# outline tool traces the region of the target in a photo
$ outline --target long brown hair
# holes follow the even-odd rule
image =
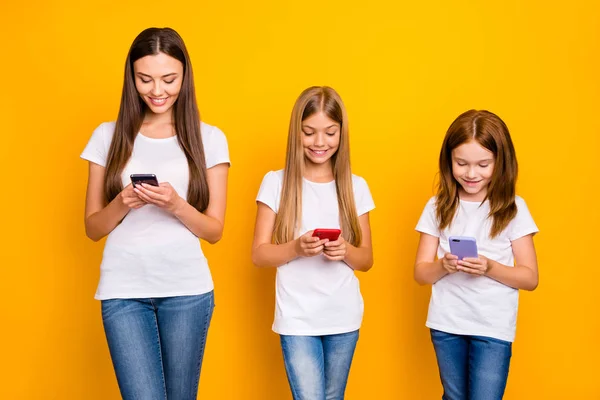
[[[331,159],[337,194],[341,228],[344,239],[355,246],[359,246],[362,240],[362,234],[358,220],[354,197],[350,160],[348,118],[343,102],[335,90],[326,86],[314,86],[303,91],[297,100],[292,111],[288,136],[286,162],[280,206],[276,218],[274,230],[274,240],[278,245],[294,239],[302,219],[302,189],[305,161],[304,151],[302,143],[302,121],[321,111],[329,118],[340,125],[340,141],[338,149]]]
[[[145,56],[163,53],[180,61],[183,65],[183,76],[181,89],[177,99],[173,106],[173,119],[178,142],[188,160],[189,174],[189,184],[187,201],[201,212],[207,208],[209,201],[209,192],[207,183],[205,158],[200,129],[200,118],[195,94],[192,68],[189,56],[182,38],[172,28],[148,28],[139,34],[132,43],[126,59],[124,81],[119,112],[113,137],[107,159],[104,187],[105,202],[110,202],[122,191],[121,175],[131,156],[135,139],[141,127],[147,107],[136,89],[133,65],[135,61]]]
[[[488,217],[492,219],[490,235],[492,239],[504,230],[517,213],[517,207],[515,201],[515,193],[518,168],[516,154],[507,125],[497,115],[485,110],[469,110],[461,115],[452,123],[447,132],[440,152],[439,163],[440,178],[438,185],[436,201],[436,213],[440,230],[449,226],[454,218],[459,204],[459,189],[460,185],[454,178],[452,172],[452,151],[459,146],[470,141],[474,141],[494,154],[494,168],[487,192],[485,200],[489,200],[490,210]]]

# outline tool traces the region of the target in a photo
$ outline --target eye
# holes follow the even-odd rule
[[[164,82],[168,84],[169,84],[173,83],[175,79],[171,79],[173,80],[167,81],[165,80]]]
[[[457,162],[457,165],[461,166],[465,166],[468,164],[465,163]]]
[[[325,133],[329,136],[333,136],[338,132],[336,131],[332,132],[327,132]]]
[[[144,83],[149,83],[152,81],[150,80],[145,80],[142,78],[139,79]]]
[[[482,168],[486,168],[490,165],[488,164],[480,164],[479,166]]]
[[[313,135],[314,132],[310,132],[304,131],[303,132],[306,136],[310,136]]]

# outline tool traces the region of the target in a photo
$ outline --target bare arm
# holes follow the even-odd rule
[[[439,238],[425,233],[421,233],[417,253],[414,269],[414,280],[421,285],[429,284],[433,284],[446,275],[457,272],[457,257],[448,253],[442,258],[436,260],[437,251],[439,244]]]
[[[139,188],[134,189],[141,199],[162,208],[171,213],[176,217],[193,233],[198,237],[212,244],[216,243],[221,239],[223,232],[226,207],[227,184],[229,168],[228,164],[222,163],[207,170],[207,178],[210,196],[210,201],[206,210],[202,214],[184,199],[179,196],[169,183],[161,183],[159,187],[144,184]]]
[[[106,206],[104,202],[104,182],[105,168],[90,161],[89,166],[88,182],[86,195],[85,216],[85,223],[86,235],[92,240],[97,241],[107,235],[119,225],[122,220],[132,208],[140,208],[146,204],[133,191],[130,184],[116,197]]]
[[[252,260],[255,265],[259,267],[270,267],[283,265],[299,257],[310,257],[322,253],[324,244],[327,240],[320,240],[316,237],[312,237],[312,230],[299,238],[288,242],[284,244],[273,244],[272,239],[276,216],[276,213],[263,203],[258,202],[257,213],[252,250]]]

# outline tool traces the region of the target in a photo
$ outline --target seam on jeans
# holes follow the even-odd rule
[[[154,308],[154,315],[153,313],[154,318],[157,341],[159,357],[160,362],[161,366],[161,374],[164,393],[164,398],[167,399],[167,395],[166,382],[164,372],[164,366],[163,361],[161,344],[160,339],[160,335],[158,327],[158,323],[156,313],[156,308],[152,299],[151,298],[151,302]]]
[[[213,309],[214,307],[214,291],[211,290],[209,300],[210,304],[206,311],[204,329],[203,328],[202,340],[199,357],[198,356],[196,371],[196,377],[197,377],[195,385],[195,390],[194,392],[197,396],[199,385],[200,373],[207,336],[207,332],[209,327]]]
[[[286,370],[286,374],[290,388],[291,392],[292,392],[293,400],[300,400],[300,397],[298,391],[297,391],[295,386],[292,382],[293,378],[290,376],[291,370],[292,370],[284,349],[283,338],[284,335],[280,335],[280,340],[284,361],[284,366]]]

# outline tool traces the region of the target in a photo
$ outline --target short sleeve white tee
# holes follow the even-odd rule
[[[352,269],[343,261],[329,261],[322,254],[314,257],[297,258],[277,268],[276,281],[276,305],[273,329],[276,333],[287,335],[308,335],[312,336],[343,333],[359,329],[362,321],[364,307],[358,281]],[[340,228],[339,211],[335,182],[317,183],[304,179],[302,191],[302,222],[298,232],[299,236],[317,228]],[[284,170],[270,172],[265,175],[256,200],[263,203],[277,213],[279,208]],[[373,200],[367,184],[363,178],[353,175],[353,189],[358,216],[367,213],[375,208]]]
[[[138,209],[131,209],[123,220],[107,237],[102,260],[100,279],[95,298],[101,300],[116,298],[137,298],[164,297],[201,294],[213,290],[213,283],[207,261],[201,248],[199,239],[175,217],[154,205],[146,205]],[[169,182],[182,198],[187,199],[189,176],[188,162],[175,136],[162,139],[150,138],[138,133],[135,140],[131,157],[122,173],[123,188],[130,183],[130,174],[155,174],[159,182]],[[207,169],[222,163],[229,163],[229,155],[226,137],[218,128],[202,123],[201,132]],[[115,127],[114,121],[100,125],[93,133],[81,156],[84,159],[105,167]]]
[[[487,277],[475,276],[462,272],[445,276],[433,284],[426,327],[449,333],[490,337],[512,342],[515,338],[519,291]],[[511,242],[527,235],[537,233],[538,229],[523,199],[516,195],[517,214],[502,233],[492,239],[489,235],[492,222],[488,217],[490,210],[488,201],[481,203],[461,200],[455,217],[451,225],[442,231],[439,230],[435,209],[435,197],[430,199],[425,208],[417,225],[416,230],[439,238],[438,257],[440,258],[450,251],[448,239],[451,236],[475,236],[479,254],[510,267],[514,266],[514,257]]]

